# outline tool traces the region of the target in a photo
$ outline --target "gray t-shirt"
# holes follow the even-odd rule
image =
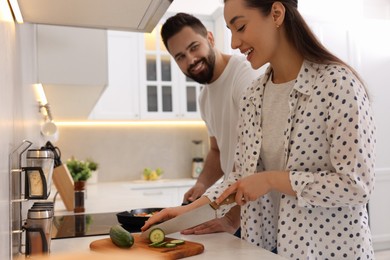
[[[262,123],[263,139],[260,153],[260,157],[265,168],[265,170],[285,170],[284,141],[284,132],[286,128],[287,118],[289,114],[289,95],[294,85],[295,79],[289,82],[278,84],[274,84],[270,78],[267,83],[264,92],[262,111]]]

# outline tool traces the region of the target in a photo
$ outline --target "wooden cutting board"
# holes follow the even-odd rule
[[[150,256],[154,256],[159,259],[179,259],[199,254],[204,251],[204,246],[199,243],[189,241],[185,241],[185,243],[177,246],[173,248],[155,248],[149,246],[150,242],[148,239],[141,238],[139,234],[133,234],[135,242],[131,248],[122,248],[118,247],[112,242],[110,238],[107,238],[93,241],[90,245],[90,249],[96,252],[117,252],[128,253],[129,257],[137,255],[138,256],[143,253],[144,253]],[[166,238],[165,241],[174,240],[171,238]]]

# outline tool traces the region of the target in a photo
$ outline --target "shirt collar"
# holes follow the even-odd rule
[[[294,85],[293,90],[309,96],[312,94],[314,87],[315,82],[318,75],[318,69],[319,65],[315,63],[304,60],[304,61],[298,74],[296,81]],[[256,103],[256,99],[258,102],[259,92],[261,97],[262,97],[266,83],[269,79],[272,73],[272,68],[270,65],[266,70],[264,75],[257,80],[252,86],[250,96],[249,94],[249,99]]]

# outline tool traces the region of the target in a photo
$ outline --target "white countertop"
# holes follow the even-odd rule
[[[154,181],[143,181],[117,182],[90,184],[87,187],[87,197],[85,201],[86,213],[117,212],[137,208],[175,206],[161,200],[156,199],[156,196],[143,196],[143,189],[155,189],[158,191],[167,188],[174,188],[169,190],[175,190],[175,187],[187,189],[195,183],[194,179],[163,180]],[[219,233],[204,235],[189,235],[185,236],[178,233],[169,235],[169,237],[178,238],[190,241],[198,242],[204,245],[205,249],[203,253],[189,258],[192,259],[212,259],[216,260],[221,259],[243,259],[247,260],[254,259],[285,259],[270,252],[250,244],[228,233]],[[57,255],[80,253],[85,254],[92,254],[89,249],[89,245],[92,241],[110,237],[109,236],[92,236],[80,238],[53,239],[51,243],[51,256],[55,257]],[[55,205],[55,215],[62,215],[73,214],[73,212],[66,211],[61,199],[57,198]],[[156,195],[160,198],[163,196]]]
[[[205,248],[203,253],[185,259],[209,260],[211,259],[215,260],[238,259],[252,260],[256,259],[277,260],[286,260],[284,258],[265,250],[250,244],[228,233],[219,233],[203,235],[182,235],[179,233],[169,235],[169,237],[183,239],[189,241],[197,242],[203,244]],[[52,240],[51,247],[51,255],[59,254],[62,255],[68,253],[91,253],[89,249],[89,244],[93,241],[109,237],[108,235],[106,236],[95,236],[82,238],[62,239],[58,239]]]
[[[165,187],[176,187],[191,186],[195,184],[196,180],[196,179],[187,178],[179,179],[166,179],[162,178],[162,179],[150,181],[144,180],[136,180],[123,183],[122,181],[122,184],[133,189],[153,188],[160,187],[164,188]]]

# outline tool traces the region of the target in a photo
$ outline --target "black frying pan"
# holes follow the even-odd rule
[[[152,214],[162,210],[164,208],[140,208],[138,209],[134,209],[130,211],[124,211],[116,214],[117,216],[118,222],[124,226],[124,228],[128,229],[132,229],[132,230],[141,228],[144,224],[147,219],[151,216],[146,214]]]

